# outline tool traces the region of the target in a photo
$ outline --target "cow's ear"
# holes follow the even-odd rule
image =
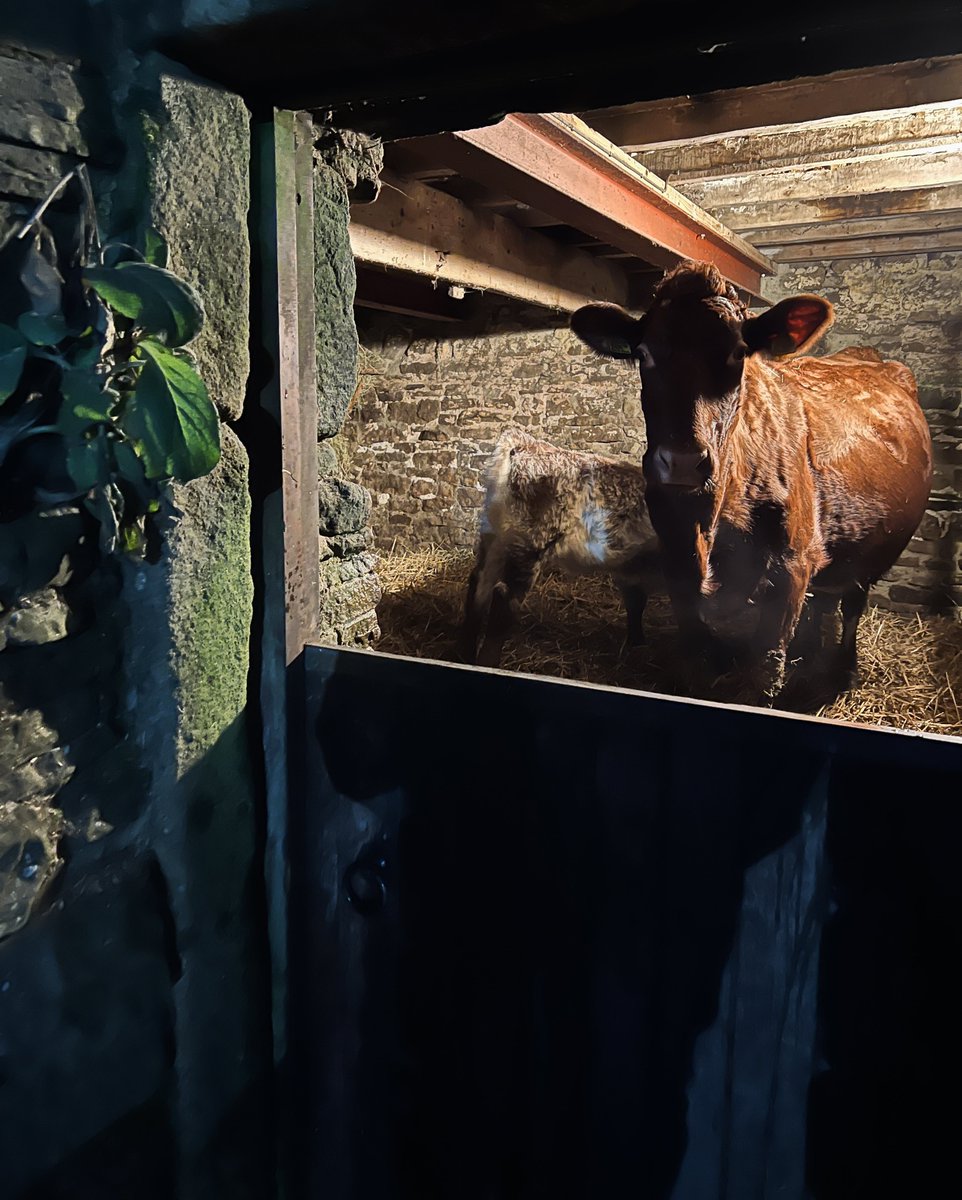
[[[638,329],[640,322],[619,306],[606,303],[596,303],[580,308],[571,315],[571,328],[578,337],[596,352],[608,358],[627,359],[633,358],[638,341]]]
[[[834,322],[834,311],[830,302],[818,296],[805,294],[783,300],[761,315],[744,321],[742,337],[751,352],[758,352],[776,357],[788,356],[807,350],[817,342]]]

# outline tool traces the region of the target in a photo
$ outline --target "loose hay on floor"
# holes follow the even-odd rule
[[[653,598],[646,614],[646,646],[622,653],[625,624],[621,599],[607,578],[568,578],[550,575],[540,581],[525,603],[521,624],[505,646],[503,668],[578,680],[683,695],[691,690],[682,668],[684,663],[667,599]],[[870,607],[861,623],[858,643],[862,685],[819,710],[819,715],[849,721],[962,736],[962,624],[940,617],[901,616]],[[378,612],[383,635],[377,649],[410,656],[454,661],[466,585],[474,557],[468,551],[426,550],[382,557],[378,570],[384,593]]]

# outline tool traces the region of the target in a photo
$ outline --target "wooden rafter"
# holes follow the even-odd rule
[[[362,263],[424,276],[440,283],[457,284],[478,291],[492,291],[541,306],[569,312],[596,299],[628,304],[629,292],[627,277],[617,266],[578,249],[565,247],[494,212],[472,208],[456,198],[417,181],[385,172],[383,189],[375,203],[352,208],[351,241],[356,259]]]

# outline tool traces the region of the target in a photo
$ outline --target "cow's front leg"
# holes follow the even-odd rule
[[[791,560],[778,568],[771,577],[771,587],[762,602],[755,647],[757,657],[750,674],[749,687],[757,702],[770,705],[784,684],[788,647],[794,635],[803,609],[811,575],[810,567],[795,560]]]

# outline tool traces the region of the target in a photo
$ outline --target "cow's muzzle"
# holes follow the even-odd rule
[[[687,490],[701,490],[705,487],[712,475],[712,460],[708,450],[697,448],[679,450],[664,446],[658,446],[650,457],[648,472],[648,482],[659,486],[680,488]]]

